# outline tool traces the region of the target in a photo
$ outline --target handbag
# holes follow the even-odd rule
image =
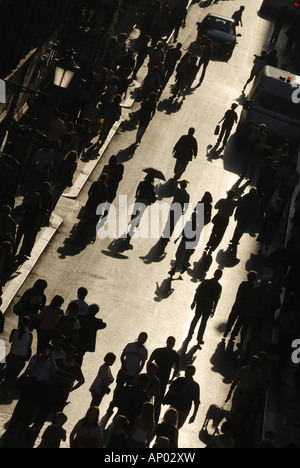
[[[217,125],[215,129],[214,135],[218,135],[220,130],[220,125]]]

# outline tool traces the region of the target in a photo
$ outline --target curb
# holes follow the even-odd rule
[[[263,435],[268,431],[272,431],[275,435],[276,440],[276,419],[278,406],[282,398],[280,394],[280,387],[277,380],[271,382],[266,394],[266,399],[264,415],[263,420]],[[286,246],[288,242],[291,230],[292,221],[295,209],[295,201],[298,194],[300,187],[300,183],[295,189],[291,202],[289,213],[288,225],[284,245]],[[272,332],[272,343],[277,344],[278,340],[278,330],[276,321],[280,315],[281,307],[275,311],[275,317],[274,315],[275,323]],[[297,165],[297,171],[300,172],[300,150],[298,150]],[[285,288],[284,287],[280,299],[282,307],[285,296]]]
[[[120,120],[113,125],[104,144],[99,151],[97,158],[96,158],[89,162],[87,162],[76,180],[70,189],[68,189],[61,195],[66,198],[70,198],[74,199],[77,198],[92,173],[99,162],[103,154],[123,121],[121,117]],[[121,105],[121,107],[130,109],[134,102],[135,102],[135,98],[129,95]],[[134,81],[134,85],[131,92],[133,94],[142,86],[138,81]]]
[[[17,276],[11,280],[8,286],[4,291],[2,297],[3,302],[1,308],[3,313],[5,314],[16,295],[21,288],[42,254],[54,236],[64,220],[54,213],[52,213],[50,221],[51,225],[43,230],[38,240],[35,244],[32,251],[31,257],[14,273]]]
[[[13,274],[17,276],[11,279],[9,284],[2,294],[2,312],[6,314],[13,300],[25,282],[34,267],[42,254],[49,244],[64,220],[58,216],[54,211],[51,216],[50,221],[51,226],[48,227],[43,230],[38,240],[35,244],[32,250],[31,257]],[[114,124],[108,135],[106,140],[98,153],[98,157],[91,161],[87,162],[85,166],[70,189],[64,192],[61,196],[72,199],[76,199],[87,182],[90,176],[99,162],[102,156],[121,124],[123,120],[121,117],[120,120]],[[120,106],[124,108],[130,108],[135,101],[135,93],[143,84],[135,80],[132,92],[130,94]],[[165,43],[169,43],[174,34],[173,30]],[[189,0],[187,7],[188,10],[191,5],[193,0]]]
[[[70,198],[74,199],[78,197],[79,194],[97,165],[110,142],[117,131],[123,120],[124,119],[120,119],[112,128],[109,133],[107,138],[104,144],[101,148],[98,154],[98,157],[89,162],[86,163],[80,174],[70,189],[64,192],[62,196],[66,198]]]

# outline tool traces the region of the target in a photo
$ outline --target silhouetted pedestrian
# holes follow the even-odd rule
[[[164,68],[165,74],[164,81],[162,84],[163,87],[165,87],[173,73],[175,69],[177,62],[181,59],[182,53],[181,49],[182,45],[181,43],[177,43],[176,46],[177,47],[171,46],[166,50],[166,55],[164,63]]]
[[[58,412],[55,416],[53,423],[46,428],[41,437],[41,441],[37,448],[60,448],[61,441],[66,441],[67,437],[67,433],[65,429],[63,429],[63,425],[67,422],[68,418],[63,412]]]
[[[224,273],[219,269],[215,271],[213,278],[204,280],[200,284],[196,290],[193,301],[191,305],[192,311],[195,307],[195,315],[190,325],[188,336],[190,340],[192,336],[197,323],[201,317],[201,322],[197,336],[198,346],[204,343],[203,338],[205,331],[208,319],[214,316],[222,291],[222,287],[219,281]]]
[[[152,432],[154,428],[155,424],[154,417],[154,406],[152,402],[149,401],[144,403],[140,415],[136,419],[128,435],[128,448],[148,448],[151,438]]]
[[[144,18],[143,16],[140,31],[139,41],[143,39],[145,35],[150,35],[151,38],[151,31],[156,22],[157,18],[159,15],[161,11],[162,6],[160,0],[154,0],[150,5],[145,13]]]
[[[279,10],[277,13],[274,25],[274,28],[271,37],[270,42],[274,45],[275,45],[278,39],[280,33],[287,19],[288,14],[289,10],[288,6],[286,6]]]
[[[91,304],[88,308],[88,315],[78,315],[78,319],[80,326],[78,337],[76,341],[76,347],[77,351],[76,356],[76,362],[82,365],[83,359],[86,352],[95,352],[96,346],[97,331],[106,328],[107,324],[101,319],[96,317],[100,309],[99,305],[95,304]]]
[[[98,139],[100,143],[104,143],[111,129],[115,123],[120,119],[122,111],[121,104],[122,99],[120,95],[116,94],[112,99],[105,107],[101,115],[104,120]]]
[[[46,142],[33,156],[30,165],[30,173],[26,184],[25,193],[29,192],[31,193],[35,190],[40,187],[43,182],[50,180],[50,175],[54,165],[54,151],[51,142]]]
[[[283,200],[279,198],[277,198],[274,206],[272,205],[269,207],[263,219],[261,228],[258,236],[256,240],[261,244],[260,248],[259,253],[261,253],[265,250],[267,252],[275,237],[279,227],[282,220],[282,216]]]
[[[153,433],[153,437],[156,437],[156,441],[161,437],[166,437],[169,441],[169,448],[178,448],[179,431],[178,430],[178,412],[175,408],[171,408],[167,409],[164,414],[161,422],[157,423],[154,429]]]
[[[53,387],[52,380],[58,370],[56,365],[50,357],[50,347],[41,354],[37,354],[33,355],[24,373],[18,378],[18,387],[21,392],[19,399],[15,407],[6,432],[4,436],[5,444],[13,444],[21,441],[24,437],[25,431],[29,429],[30,424],[33,423],[30,430],[37,435],[45,422],[51,410],[53,403]]]
[[[198,153],[198,146],[196,138],[194,137],[195,129],[191,127],[188,131],[187,135],[181,136],[173,148],[173,156],[176,160],[174,171],[174,176],[178,181],[186,169],[188,164],[192,159],[196,157]]]
[[[186,0],[180,0],[180,2],[176,5],[175,5],[171,11],[171,15],[170,19],[171,27],[174,28],[174,32],[173,41],[177,43],[177,40],[180,28],[185,24],[185,22],[187,14],[187,10],[186,6],[187,4]]]
[[[231,189],[227,193],[227,198],[220,199],[216,204],[214,208],[218,210],[217,214],[212,218],[213,228],[210,237],[204,250],[209,252],[207,253],[212,253],[218,246],[222,240],[226,230],[229,223],[229,220],[233,213],[236,207],[238,202],[236,198],[237,195],[235,191]]]
[[[165,246],[169,242],[172,235],[179,220],[182,216],[187,211],[190,198],[190,196],[186,190],[187,186],[187,181],[179,181],[179,187],[176,187],[170,209],[167,221],[162,233],[160,241],[160,246]]]
[[[40,196],[41,210],[42,226],[48,226],[51,215],[54,208],[54,204],[53,195],[51,188],[51,184],[48,182],[44,182],[41,187],[41,188],[36,191],[38,192]]]
[[[199,242],[202,230],[211,220],[212,202],[212,197],[210,192],[205,192],[203,198],[199,201],[192,214],[191,219],[187,222],[181,235],[175,242],[175,244],[179,238],[180,242],[175,255],[175,262],[172,269],[168,272],[172,277],[178,268],[182,274],[186,271],[189,265],[189,261],[191,256],[194,252]],[[203,205],[203,218],[202,215],[202,203]]]
[[[240,368],[234,377],[227,399],[228,402],[233,392],[232,400],[232,404],[229,417],[231,422],[235,423],[239,423],[248,415],[263,384],[263,376],[259,367],[259,358],[256,356],[252,356],[247,365]]]
[[[228,318],[226,325],[225,331],[223,337],[226,338],[230,331],[233,329],[234,325],[243,311],[245,307],[247,307],[248,302],[254,288],[257,277],[257,272],[251,270],[247,275],[247,280],[240,283],[236,295],[235,300]]]
[[[137,74],[139,70],[143,64],[150,51],[149,45],[151,40],[151,38],[147,33],[142,39],[140,44],[138,48],[135,67],[134,68],[132,76],[132,80],[136,80],[137,78]]]
[[[232,16],[232,18],[234,21],[236,26],[243,26],[242,20],[242,16],[245,9],[244,5],[243,7],[242,5],[239,10],[235,11]]]
[[[100,367],[96,377],[93,382],[89,390],[92,396],[92,400],[90,406],[99,406],[104,396],[110,393],[111,389],[109,388],[114,381],[111,371],[110,367],[115,363],[116,357],[114,353],[110,352],[105,355],[103,364]]]
[[[31,356],[33,336],[29,329],[31,322],[29,317],[24,317],[21,321],[20,326],[16,329],[15,327],[11,332],[9,338],[10,350],[5,359],[4,375],[4,379],[1,385],[1,402],[5,402],[6,397],[13,389],[19,375],[24,368],[26,363],[30,358]]]
[[[79,308],[78,304],[74,302],[70,302],[64,314],[60,315],[56,323],[56,333],[65,337],[64,348],[65,352],[69,347],[76,347],[76,345],[80,328],[80,323],[78,317]]]
[[[134,379],[142,370],[148,357],[148,351],[145,346],[148,336],[146,332],[141,332],[135,342],[128,343],[125,347],[120,357],[122,366],[118,373],[116,383],[117,384],[114,392],[114,396],[110,406],[111,410],[115,406],[115,402],[119,401],[119,397],[123,387],[132,383]]]
[[[115,417],[112,423],[109,438],[105,448],[110,449],[116,448],[121,449],[127,448],[128,444],[128,434],[127,436],[128,431],[129,421],[125,416],[120,414]]]
[[[207,67],[213,55],[213,51],[212,40],[208,38],[205,43],[201,57],[198,64],[198,71],[200,70],[201,66],[203,67],[199,82],[197,86],[201,85],[204,79],[206,72]]]
[[[61,296],[57,295],[51,300],[50,304],[42,309],[37,316],[36,324],[37,332],[37,353],[41,353],[49,344],[55,335],[57,321],[62,314],[63,316],[63,311],[61,307],[64,302],[64,300]]]
[[[184,376],[179,377],[172,382],[164,399],[164,404],[167,404],[176,409],[178,413],[178,429],[180,429],[184,424],[193,406],[193,412],[189,419],[188,423],[192,424],[195,420],[200,404],[200,386],[194,379],[196,368],[192,365],[187,365]]]
[[[217,142],[215,146],[215,149],[222,143],[222,150],[226,145],[232,130],[234,124],[237,122],[238,118],[237,114],[235,110],[238,106],[239,105],[234,103],[231,107],[225,114],[223,118],[219,121],[219,125],[222,121],[223,122],[218,138]]]
[[[57,371],[54,377],[54,414],[63,411],[66,405],[70,393],[74,391],[80,387],[84,384],[85,380],[84,376],[79,365],[75,360],[76,352],[76,348],[72,347],[68,347],[65,357],[62,359],[57,359],[56,362],[57,367]]]
[[[138,128],[136,138],[136,143],[140,143],[142,137],[146,130],[156,111],[157,105],[157,98],[156,93],[152,91],[145,100],[144,99],[141,105],[138,116]]]
[[[124,386],[116,396],[118,397],[114,401],[114,406],[117,406],[118,410],[116,416],[123,415],[128,419],[128,433],[133,426],[136,419],[140,414],[144,403],[150,401],[146,389],[148,380],[147,376],[143,374],[144,375],[138,375],[138,380],[132,385],[128,385]],[[110,406],[106,414],[109,417],[112,413]]]
[[[78,163],[78,153],[74,150],[70,150],[72,151],[68,152],[58,168],[58,171],[53,190],[54,205],[57,203],[60,197],[66,188],[73,186],[73,179]]]
[[[100,412],[98,407],[89,407],[84,417],[77,422],[72,430],[70,434],[70,448],[74,448],[97,449],[101,448],[102,441],[103,435],[103,431],[99,421],[99,416]]]
[[[259,76],[259,75],[263,69],[266,64],[267,56],[267,51],[263,50],[262,50],[260,56],[254,55],[254,59],[253,63],[254,63],[251,70],[250,75],[243,88],[243,92],[244,92],[248,84],[254,79]]]
[[[40,230],[42,222],[42,213],[41,198],[39,193],[35,192],[31,198],[27,206],[24,214],[22,219],[19,224],[17,231],[16,238],[16,252],[21,243],[21,247],[18,253],[17,258],[21,261],[31,256],[31,253],[35,243],[37,235]]]
[[[23,294],[19,300],[14,306],[13,310],[14,314],[18,316],[19,320],[19,325],[24,316],[28,316],[31,320],[30,330],[35,329],[37,324],[37,316],[40,311],[46,306],[46,298],[45,291],[48,285],[46,280],[38,279],[31,288],[27,289]]]
[[[97,215],[97,209],[99,205],[104,204],[108,201],[109,195],[109,189],[107,184],[108,174],[102,173],[97,181],[94,182],[89,190],[88,195],[88,200],[85,207],[84,215],[86,219],[90,219],[92,223],[96,226],[99,216],[101,215],[100,210]],[[104,206],[103,208],[102,215],[104,212]]]
[[[150,70],[149,70],[144,80],[142,90],[142,94],[144,99],[148,97],[151,92],[157,93],[159,90],[161,86],[161,79],[159,74],[157,65],[156,65]]]
[[[117,156],[114,155],[109,158],[109,163],[104,167],[102,172],[107,175],[108,198],[108,203],[112,203],[116,196],[117,191],[120,183],[123,178],[124,170],[124,165],[118,162]]]
[[[155,362],[157,365],[157,376],[160,382],[160,391],[155,403],[155,417],[157,422],[159,418],[162,400],[165,394],[168,383],[173,381],[178,373],[179,369],[179,355],[174,349],[176,340],[173,336],[168,337],[166,342],[166,346],[161,348],[156,348],[151,354],[149,358],[149,362]]]
[[[141,219],[147,207],[154,203],[156,201],[156,197],[154,185],[154,178],[151,174],[147,174],[144,179],[139,184],[136,191],[136,196],[134,206],[134,210],[131,216],[131,219],[129,223],[130,227],[127,237],[127,242],[133,237],[135,228],[139,226]]]
[[[237,223],[230,243],[233,247],[237,246],[242,236],[250,225],[255,222],[258,214],[259,202],[257,195],[257,188],[252,187],[249,192],[249,193],[241,197],[239,201],[235,211],[234,218]]]

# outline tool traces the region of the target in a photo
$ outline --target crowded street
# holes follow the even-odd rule
[[[148,71],[148,58],[142,65],[121,104],[121,116],[103,146],[95,144],[85,150],[79,161],[72,182],[57,200],[53,214],[63,221],[39,257],[6,311],[4,331],[1,336],[9,351],[9,336],[12,329],[17,327],[17,318],[13,311],[14,304],[39,279],[46,280],[47,306],[57,294],[64,299],[63,310],[75,299],[79,288],[87,288],[86,303],[100,306],[97,315],[107,326],[97,332],[95,351],[85,353],[81,367],[85,382],[70,394],[64,411],[68,418],[64,426],[68,437],[59,446],[64,449],[70,446],[69,435],[78,421],[86,414],[91,402],[90,388],[107,353],[114,353],[116,359],[111,368],[114,381],[99,407],[105,437],[117,408],[110,407],[125,345],[136,341],[141,333],[146,333],[147,361],[154,350],[165,347],[168,337],[175,337],[174,349],[179,353],[178,377],[183,375],[188,364],[195,366],[194,381],[200,385],[200,405],[194,420],[190,421],[192,410],[179,432],[178,447],[192,449],[205,448],[209,439],[202,428],[209,407],[213,404],[229,412],[232,404],[228,395],[235,373],[246,364],[251,355],[237,347],[238,339],[233,342],[222,336],[240,284],[246,280],[250,271],[257,271],[257,283],[274,281],[273,271],[264,264],[266,252],[261,253],[258,238],[261,224],[257,221],[244,231],[234,253],[229,247],[237,223],[233,215],[219,244],[210,250],[206,249],[213,227],[212,220],[217,213],[216,202],[227,197],[230,190],[235,189],[238,199],[256,187],[259,167],[250,173],[248,168],[254,165],[251,152],[236,134],[239,118],[252,83],[242,92],[250,74],[255,56],[266,50],[271,50],[270,43],[274,22],[258,13],[262,1],[222,0],[215,2],[192,2],[188,7],[186,19],[175,43],[172,34],[167,45],[182,44],[182,56],[197,38],[197,25],[209,13],[230,18],[245,3],[241,24],[237,25],[237,43],[229,60],[214,58],[209,61],[203,81],[199,82],[201,70],[186,92],[174,98],[175,71],[159,95],[155,112],[141,139],[137,142],[138,114],[143,98],[143,81]],[[207,192],[211,193],[211,219],[204,227],[198,244],[185,267],[170,274],[179,243],[173,234],[167,242],[161,242],[161,235],[138,235],[128,240],[126,236],[138,185],[145,177],[146,168],[157,169],[164,177],[154,178],[156,204],[171,204],[177,187],[183,181],[193,209]],[[93,240],[78,242],[84,211],[92,184],[98,181],[112,155],[125,167],[110,212],[116,213],[116,229],[111,229],[109,216]],[[221,270],[220,281],[222,291],[213,316],[208,319],[203,341],[197,338],[198,322],[194,333],[190,333],[190,325],[195,313],[192,305],[197,287],[205,280],[212,278],[217,270]],[[194,129],[193,135],[197,142],[197,153],[180,176],[174,179],[175,158],[172,150],[180,137],[187,134],[190,128]],[[241,447],[252,447],[259,442],[264,418],[263,410],[254,414],[249,427],[239,433]],[[237,116],[226,145],[218,150],[214,149],[218,139],[215,128],[234,103]],[[278,68],[295,74],[292,57],[286,51],[283,33],[276,42]],[[285,207],[269,252],[284,244],[290,208]],[[1,403],[0,434],[4,434],[16,404],[16,398]],[[136,49],[140,30],[138,21],[127,40],[128,48]],[[18,277],[18,269],[3,287],[3,299]],[[271,342],[273,320],[264,329],[267,337],[264,345],[268,348]],[[152,216],[149,220],[149,229],[163,223]],[[32,355],[36,354],[37,336],[35,329],[33,333]],[[79,182],[86,175],[80,191],[74,195]],[[39,443],[47,422],[37,437],[35,444]],[[161,407],[161,417],[169,406],[166,402]],[[266,349],[257,349],[254,345],[255,354]],[[18,193],[17,204],[23,201]],[[93,164],[90,174],[86,168]],[[277,199],[275,191],[271,203]]]

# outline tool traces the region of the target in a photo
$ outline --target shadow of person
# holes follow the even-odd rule
[[[214,160],[219,159],[221,156],[221,154],[224,149],[224,147],[218,148],[218,147],[217,143],[215,146],[209,145],[208,144],[206,155],[208,161],[211,162]]]
[[[200,0],[199,3],[199,7],[202,8],[206,8],[212,5],[213,4],[213,0]]]
[[[220,250],[218,253],[216,257],[216,261],[218,262],[219,266],[219,268],[223,269],[226,268],[232,268],[237,265],[240,261],[241,260],[236,257],[236,250],[230,247],[226,250]]]
[[[172,286],[172,282],[178,280],[183,280],[181,276],[177,277],[179,278],[173,278],[169,277],[164,280],[163,281],[160,286],[156,281],[156,288],[155,293],[156,297],[154,299],[156,302],[160,302],[161,300],[166,299],[174,292],[174,288]]]
[[[158,200],[162,200],[164,198],[170,198],[174,196],[174,193],[177,186],[178,181],[173,178],[171,178],[163,184],[162,183],[157,185],[155,189],[156,194]]]
[[[91,234],[88,229],[84,229],[79,222],[74,225],[70,232],[70,236],[63,241],[63,246],[59,247],[57,250],[60,259],[63,259],[69,256],[75,256],[81,253],[86,248],[88,244],[93,243],[91,239]]]
[[[131,159],[134,155],[135,151],[137,147],[136,143],[133,143],[124,149],[119,151],[116,156],[117,156],[118,163],[122,163],[127,161]]]
[[[194,263],[194,267],[192,271],[192,269],[188,269],[188,275],[192,277],[192,281],[195,282],[202,281],[204,280],[209,269],[212,263],[212,255],[205,252],[203,252],[202,256],[199,261],[195,262]]]
[[[131,239],[127,237],[122,236],[117,239],[115,239],[109,244],[108,249],[110,252],[115,253],[123,252],[127,250],[132,250],[133,248],[132,244],[130,242]]]
[[[239,105],[243,106],[246,100],[246,97],[244,89],[241,93],[241,95],[236,99],[235,100]]]
[[[210,362],[212,365],[212,371],[218,373],[223,376],[223,383],[231,383],[234,376],[239,368],[239,365],[237,359],[234,354],[230,352],[226,349],[225,343],[223,340],[218,344],[214,353],[211,357]]]
[[[178,101],[178,97],[174,99],[174,96],[170,96],[169,98],[161,100],[158,105],[157,108],[158,111],[163,112],[163,111],[168,115],[178,112],[181,108],[183,103],[183,99]]]
[[[189,344],[189,339],[183,340],[182,347],[177,351],[179,355],[179,371],[183,371],[186,369],[187,365],[193,364],[197,356],[195,354],[199,349],[200,348],[196,345],[192,346],[187,352],[188,342]]]
[[[132,131],[137,128],[138,122],[138,111],[134,112],[131,112],[129,115],[129,119],[125,120],[123,120],[120,126],[120,130],[121,132]]]
[[[94,142],[91,142],[91,144],[90,146],[85,148],[84,151],[81,156],[81,160],[84,162],[86,162],[97,159],[99,156],[99,154],[98,141]]]
[[[161,245],[160,240],[150,249],[150,250],[146,256],[142,256],[138,257],[146,264],[149,264],[153,262],[160,262],[166,257],[166,253],[164,248],[165,247]]]

